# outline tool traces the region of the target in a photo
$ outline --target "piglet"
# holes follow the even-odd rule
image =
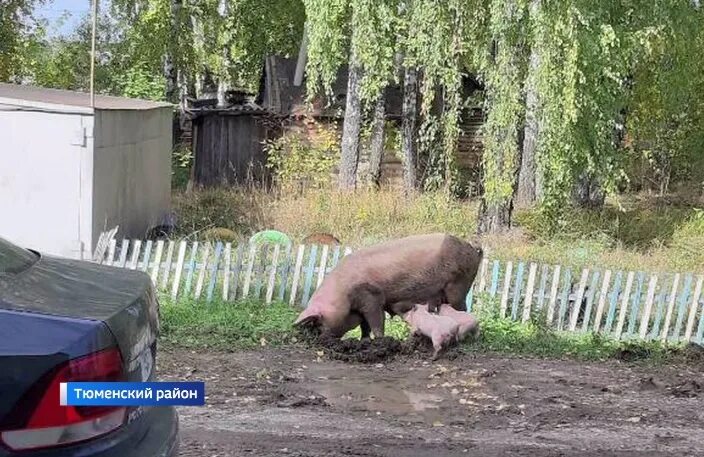
[[[457,341],[459,342],[465,338],[469,333],[474,338],[478,337],[479,329],[478,324],[475,318],[470,314],[466,312],[458,311],[448,304],[441,304],[438,313],[441,316],[445,316],[453,319],[459,326],[457,337]]]
[[[428,313],[427,305],[415,304],[412,309],[403,315],[403,319],[409,324],[412,334],[422,334],[430,338],[433,345],[434,351],[432,360],[436,360],[441,352],[447,345],[457,341],[459,328],[459,324],[452,318],[435,314]]]

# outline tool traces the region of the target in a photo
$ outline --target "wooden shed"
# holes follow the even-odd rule
[[[252,181],[260,183],[268,181],[268,174],[266,168],[266,156],[264,142],[275,134],[276,127],[267,111],[252,103],[237,104],[222,108],[207,106],[191,109],[192,139],[194,158],[192,173],[192,184],[205,187],[224,185],[237,185]]]

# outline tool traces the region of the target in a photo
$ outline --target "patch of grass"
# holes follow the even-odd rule
[[[295,319],[299,311],[287,304],[275,303],[268,305],[253,301],[207,303],[203,300],[182,300],[175,303],[167,297],[160,297],[161,321],[161,337],[164,342],[183,347],[210,347],[220,349],[234,349],[266,345],[279,345],[291,342],[295,338],[291,324]]]
[[[400,340],[405,340],[410,334],[410,330],[407,324],[398,316],[391,318],[387,316],[385,327],[385,335]],[[348,332],[342,339],[359,339],[361,336],[361,332],[359,326],[357,328]]]
[[[188,348],[210,348],[222,350],[246,349],[261,346],[278,346],[296,343],[298,334],[291,326],[299,310],[287,304],[277,303],[267,305],[254,301],[230,303],[186,300],[175,303],[163,296],[161,303],[162,341],[170,345]],[[478,341],[463,343],[463,349],[468,352],[493,352],[547,358],[573,358],[581,360],[598,360],[615,359],[631,362],[643,362],[655,364],[668,362],[703,363],[704,357],[699,352],[697,360],[692,359],[691,354],[683,352],[681,346],[665,347],[656,342],[619,342],[594,334],[584,334],[556,333],[542,324],[543,320],[538,317],[526,324],[498,317],[495,306],[485,303],[476,314],[480,322],[481,333]],[[404,341],[409,335],[409,327],[399,316],[386,320],[386,335]],[[360,332],[358,327],[343,338],[360,338]]]
[[[632,341],[617,341],[597,333],[558,332],[547,325],[545,312],[535,312],[529,321],[525,323],[499,316],[499,302],[492,300],[485,294],[477,296],[477,308],[475,312],[480,324],[481,333],[478,343],[466,347],[471,351],[488,351],[546,358],[562,358],[567,357],[580,360],[599,360],[616,359],[631,362],[639,361],[656,364],[672,361],[680,354],[681,346],[664,346],[658,342]]]

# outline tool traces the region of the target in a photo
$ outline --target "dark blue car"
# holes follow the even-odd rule
[[[158,302],[149,276],[141,272],[104,266],[87,262],[54,258],[21,248],[0,237],[0,457],[29,455],[40,457],[77,456],[134,457],[175,456],[178,449],[178,417],[174,407],[76,407],[59,405],[59,386],[62,381],[152,381],[154,376],[159,320]]]

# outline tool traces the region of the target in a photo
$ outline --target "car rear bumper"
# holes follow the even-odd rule
[[[141,433],[137,430],[121,430],[97,440],[87,442],[74,446],[41,451],[29,454],[25,453],[9,454],[9,456],[58,457],[177,457],[180,440],[179,433],[179,420],[177,412],[174,407],[161,406],[152,408],[137,422],[141,422]],[[0,448],[0,457],[4,456],[2,448]]]

